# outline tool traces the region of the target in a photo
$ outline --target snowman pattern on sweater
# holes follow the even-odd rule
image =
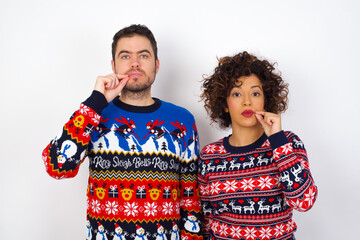
[[[200,227],[198,219],[193,215],[190,213],[189,213],[185,223],[185,229],[190,232],[197,233],[200,231]]]
[[[179,235],[180,235],[179,233],[179,229],[178,225],[174,222],[173,221],[173,225],[171,233],[171,240],[180,240]]]
[[[92,238],[92,228],[89,220],[87,219],[86,227],[87,229],[86,233],[87,231],[86,240],[91,240]]]
[[[136,233],[135,240],[148,240],[147,235],[148,235],[145,230],[145,229],[140,226],[141,225],[136,225]]]
[[[127,234],[116,222],[115,226],[115,230],[114,235],[112,240],[126,240],[126,237],[125,237]]]
[[[99,221],[98,226],[98,231],[96,235],[96,240],[108,240],[107,236],[105,232],[105,229],[101,223]]]
[[[167,240],[167,237],[166,236],[164,227],[160,224],[158,222],[157,227],[157,233],[156,240]]]

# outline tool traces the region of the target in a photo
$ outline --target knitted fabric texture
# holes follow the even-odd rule
[[[243,147],[234,147],[229,144],[229,136],[204,147],[200,155],[199,172],[200,194],[203,205],[204,219],[204,236],[213,239],[239,239],[252,240],[259,239],[263,240],[278,239],[293,239],[297,227],[292,219],[293,209],[300,211],[308,211],[313,205],[317,195],[317,190],[309,169],[309,164],[303,142],[294,133],[282,131],[268,138],[264,133],[254,144]]]
[[[137,107],[124,104],[117,98],[107,106],[102,95],[94,91],[91,97],[82,104],[79,110],[75,112],[57,137],[53,139],[43,152],[43,158],[48,174],[57,179],[76,177],[80,165],[87,156],[89,160],[89,176],[87,194],[87,214],[86,239],[96,239],[177,240],[181,238],[196,239],[202,239],[202,235],[199,192],[197,186],[197,165],[199,149],[198,134],[193,116],[185,109],[157,99],[153,105],[146,107]]]

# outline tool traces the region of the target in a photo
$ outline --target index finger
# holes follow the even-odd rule
[[[261,115],[265,117],[270,117],[273,116],[271,117],[280,116],[278,114],[270,112],[262,111],[257,111],[254,113]]]
[[[124,78],[128,77],[129,76],[125,74],[121,75],[123,74],[116,74],[116,78],[117,77],[119,81]]]
[[[264,111],[255,111],[255,114],[257,114],[265,116],[266,112]]]

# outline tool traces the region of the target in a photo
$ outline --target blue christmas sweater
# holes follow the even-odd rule
[[[313,205],[317,196],[317,190],[310,172],[307,154],[302,141],[294,133],[282,131],[269,137],[264,134],[252,144],[242,147],[234,147],[229,144],[229,136],[204,147],[200,155],[199,168],[199,183],[200,193],[204,215],[204,238],[215,239],[238,239],[247,240],[294,239],[294,233],[297,227],[292,219],[293,209],[300,211],[308,211]]]
[[[200,204],[197,177],[197,166],[199,151],[199,142],[194,117],[185,109],[154,98],[155,102],[152,106],[143,107],[131,106],[122,102],[117,98],[108,104],[105,98],[100,92],[94,91],[90,97],[85,101],[64,126],[61,132],[50,143],[43,152],[43,158],[48,175],[58,179],[75,177],[86,156],[89,160],[89,176],[87,194],[87,230],[87,239],[112,239],[159,240],[202,239]]]

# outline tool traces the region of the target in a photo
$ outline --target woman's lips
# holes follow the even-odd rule
[[[254,115],[254,111],[250,110],[246,110],[242,112],[241,115],[243,115],[243,116],[248,118],[253,116]]]

